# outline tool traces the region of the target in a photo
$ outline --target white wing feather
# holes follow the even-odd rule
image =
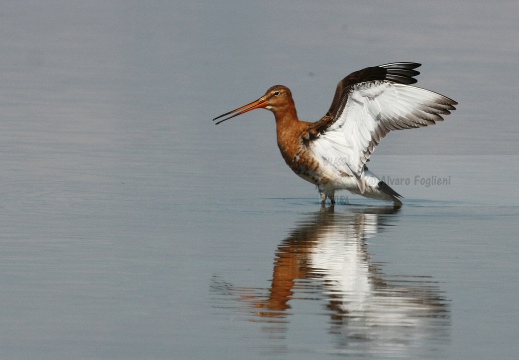
[[[339,172],[344,172],[353,175],[357,178],[360,191],[364,192],[365,185],[363,178],[365,164],[380,141],[389,131],[394,130],[427,126],[443,119],[440,114],[449,114],[453,108],[453,100],[434,92],[425,89],[384,80],[359,83],[352,86],[347,96],[342,100],[334,123],[312,143],[311,150],[315,156],[333,167]]]

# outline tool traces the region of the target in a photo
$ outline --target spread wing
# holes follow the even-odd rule
[[[371,67],[352,73],[339,82],[333,101],[327,114],[314,125],[315,133],[320,134],[309,144],[313,154],[340,170],[353,174],[357,178],[360,191],[364,192],[364,166],[377,145],[390,131],[427,126],[443,120],[442,115],[450,114],[457,102],[435,92],[408,85],[417,82],[413,77],[420,73],[414,69],[421,64],[404,62],[400,62]]]

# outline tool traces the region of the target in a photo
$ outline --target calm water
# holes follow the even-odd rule
[[[106,2],[24,1],[1,5],[0,62],[2,113],[0,148],[0,351],[5,359],[265,359],[368,358],[514,359],[519,351],[518,227],[519,217],[517,118],[519,3],[512,1],[467,4],[448,1],[428,4],[414,2],[353,4],[301,2],[297,9],[286,3],[231,2],[215,7],[213,2]],[[276,149],[273,116],[264,110],[255,112],[214,127],[211,118],[257,98],[270,86],[280,82],[291,87],[302,119],[319,119],[328,107],[337,81],[352,70],[393,61],[424,62],[419,84],[458,100],[458,110],[436,127],[390,134],[376,151],[369,167],[404,196],[405,206],[397,212],[384,204],[341,193],[337,207],[320,208],[315,188],[291,174]]]

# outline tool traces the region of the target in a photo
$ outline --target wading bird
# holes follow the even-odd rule
[[[351,73],[338,83],[335,95],[329,110],[323,118],[314,123],[299,120],[291,92],[286,86],[276,85],[268,89],[266,93],[257,100],[217,117],[212,121],[228,116],[215,124],[217,124],[255,109],[264,108],[274,113],[276,124],[278,146],[287,165],[300,177],[316,185],[323,205],[327,198],[334,204],[336,190],[346,189],[353,193],[380,200],[393,201],[395,206],[401,206],[400,195],[368,170],[366,163],[379,143],[390,131],[427,126],[443,120],[442,115],[450,114],[457,102],[440,94],[410,85],[418,82],[414,77],[420,74],[415,70],[421,64],[408,62],[397,62],[368,68]]]

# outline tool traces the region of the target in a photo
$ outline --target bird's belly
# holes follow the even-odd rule
[[[321,163],[312,157],[304,158],[295,157],[290,161],[286,161],[289,166],[298,176],[322,189],[334,190],[345,189],[355,189],[358,187],[357,182],[353,175],[326,164]]]
[[[357,182],[353,174],[346,169],[342,169],[334,164],[321,159],[316,158],[309,150],[303,142],[280,142],[278,138],[278,145],[285,161],[290,168],[300,177],[324,190],[357,189]]]
[[[300,151],[295,154],[287,154],[282,152],[283,157],[288,166],[292,169],[294,173],[307,181],[317,185],[321,182],[324,174],[318,161],[316,161],[313,157],[309,156],[307,152]]]

